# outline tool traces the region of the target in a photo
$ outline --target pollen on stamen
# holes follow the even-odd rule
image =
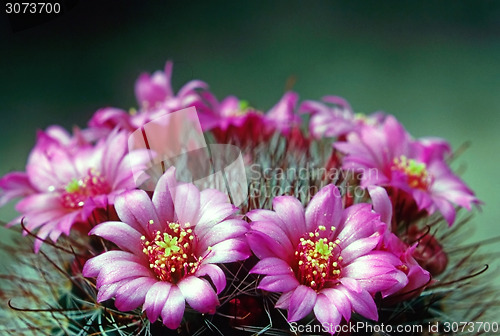
[[[156,230],[153,240],[147,240],[146,236],[141,236],[141,243],[143,247],[143,251],[148,257],[150,262],[150,266],[159,280],[176,283],[185,277],[195,273],[203,259],[202,257],[196,257],[193,253],[191,242],[195,240],[196,237],[192,231],[189,234],[189,242],[181,242],[183,237],[187,235],[187,231],[178,223],[167,223],[167,231],[163,232]],[[148,222],[153,224],[153,219]]]
[[[326,227],[318,227],[317,231],[308,233],[306,237],[300,238],[300,241],[294,254],[296,262],[296,266],[292,268],[300,282],[301,283],[308,286],[317,291],[321,290],[326,283],[337,282],[341,272],[340,264],[337,262],[341,260],[340,254],[341,250],[339,244],[340,240],[331,241],[327,238],[319,238],[319,231],[326,231]]]

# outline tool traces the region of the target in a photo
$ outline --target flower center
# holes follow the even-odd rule
[[[392,169],[400,172],[406,175],[408,185],[412,188],[424,190],[427,190],[429,186],[432,182],[432,176],[428,173],[427,169],[426,164],[417,161],[413,159],[409,159],[403,155],[398,158],[394,158]]]
[[[245,100],[239,100],[238,106],[236,109],[230,110],[227,114],[227,116],[242,116],[246,115],[249,111],[252,111],[258,113],[260,112],[252,108],[249,102]]]
[[[163,232],[157,231],[155,237],[150,241],[146,240],[145,236],[141,236],[143,252],[149,257],[150,267],[161,281],[167,281],[172,283],[176,283],[186,276],[196,273],[203,258],[197,257],[193,254],[193,247],[196,242],[196,237],[193,232],[189,227],[189,223],[185,224],[186,228],[182,228],[179,223],[169,223],[167,232]]]
[[[78,180],[74,179],[69,182],[64,189],[61,196],[61,201],[64,207],[76,209],[84,206],[86,200],[90,197],[109,193],[111,189],[105,178],[101,174],[100,172],[89,168],[87,176]]]
[[[341,272],[341,264],[342,258],[340,255],[341,249],[339,245],[341,241],[337,240],[333,241],[327,238],[320,238],[320,231],[326,231],[325,226],[319,226],[318,230],[311,232],[305,237],[301,238],[295,253],[296,266],[295,273],[300,283],[308,286],[315,290],[320,290],[328,283],[337,283]],[[331,229],[332,233],[336,228],[332,226]]]

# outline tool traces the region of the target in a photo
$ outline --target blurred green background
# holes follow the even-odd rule
[[[105,106],[115,106],[127,109],[136,105],[133,93],[134,82],[140,72],[162,69],[167,58],[175,62],[173,83],[176,88],[194,78],[205,80],[218,97],[234,94],[263,109],[271,107],[282,95],[287,78],[293,75],[297,78],[295,89],[303,99],[318,99],[327,94],[344,96],[357,112],[369,113],[380,109],[395,115],[414,136],[438,136],[448,139],[455,149],[470,140],[471,147],[453,164],[485,204],[470,225],[477,228],[470,240],[476,241],[499,235],[500,197],[498,138],[500,122],[500,1],[314,1],[310,2],[278,1],[129,1],[81,0],[63,16],[32,28],[14,32],[6,15],[0,13],[1,51],[0,73],[1,79],[0,174],[23,169],[37,131],[55,123],[70,128],[74,125],[84,126],[95,110]],[[0,210],[0,219],[6,221],[14,217],[12,206]],[[499,250],[498,244],[488,246],[491,252]]]

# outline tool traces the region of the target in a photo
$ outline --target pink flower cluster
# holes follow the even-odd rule
[[[221,264],[254,260],[250,273],[259,275],[258,289],[281,294],[275,306],[288,311],[287,321],[299,321],[312,313],[320,323],[339,324],[350,320],[353,312],[372,320],[378,320],[378,308],[374,298],[378,294],[389,302],[406,300],[419,295],[446,266],[446,257],[440,257],[438,263],[426,262],[419,245],[420,228],[411,226],[412,240],[401,236],[396,227],[401,220],[410,223],[423,216],[440,215],[451,225],[455,222],[456,207],[470,209],[479,202],[470,189],[451,170],[446,161],[451,146],[439,138],[414,139],[393,116],[378,113],[368,116],[355,115],[347,102],[340,97],[328,96],[322,102],[304,101],[299,106],[297,93],[289,91],[266,113],[254,108],[247,102],[231,96],[219,101],[205,83],[197,80],[187,83],[176,94],[171,86],[172,62],[167,62],[164,72],[141,75],[134,86],[140,109],[130,112],[110,107],[97,110],[85,129],[76,129],[72,135],[55,126],[39,133],[24,172],[11,172],[0,179],[0,205],[21,197],[15,208],[21,214],[8,225],[23,224],[24,232],[36,235],[35,252],[49,239],[55,244],[63,233],[99,237],[114,244],[114,248],[94,256],[85,263],[82,275],[96,281],[97,302],[113,299],[117,310],[128,311],[141,307],[151,322],[160,319],[167,328],[176,329],[182,322],[186,306],[204,314],[215,314],[220,304],[219,295],[227,288],[226,273]],[[130,134],[156,118],[187,107],[196,107],[203,131],[212,133],[219,142],[234,143],[247,150],[267,142],[276,134],[297,145],[298,150],[307,150],[312,141],[327,141],[340,168],[358,173],[355,182],[370,195],[364,202],[349,202],[333,182],[322,188],[306,203],[294,195],[282,195],[272,199],[272,208],[250,208],[245,214],[233,205],[225,194],[213,189],[200,190],[192,184],[177,181],[174,167],[166,170],[151,193],[138,189],[134,174],[144,168],[150,157],[146,151],[128,151],[127,140]],[[440,251],[439,244],[430,237],[426,238]],[[97,211],[113,214],[102,218]],[[374,169],[378,174],[365,174]],[[300,128],[308,120],[306,129]]]

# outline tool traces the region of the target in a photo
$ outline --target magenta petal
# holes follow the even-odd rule
[[[117,289],[124,283],[120,281],[120,282],[108,284],[104,285],[100,287],[96,298],[97,302],[102,302],[111,299],[115,294],[117,290]]]
[[[390,272],[396,270],[395,266],[403,265],[402,264],[401,260],[397,257],[394,254],[382,251],[375,251],[367,255],[361,256],[348,265],[343,268],[343,273],[348,277],[359,279],[366,279]]]
[[[7,174],[0,179],[0,206],[4,205],[11,200],[18,197],[25,196],[29,195],[35,191],[29,180],[28,175],[24,172],[13,172]]]
[[[56,193],[39,193],[28,196],[20,201],[16,206],[16,210],[21,213],[38,212],[45,212],[51,210],[57,210],[61,211],[60,194]]]
[[[260,259],[271,257],[276,257],[283,258],[288,261],[291,261],[292,255],[273,239],[269,237],[264,233],[257,231],[251,231],[246,234],[247,241],[254,254]]]
[[[375,232],[383,232],[387,226],[380,221],[380,216],[372,211],[370,204],[360,203],[351,206],[343,211],[342,220],[342,224],[340,228],[337,228],[339,231],[337,238],[344,244],[343,247],[352,243],[361,238],[369,237]]]
[[[143,248],[141,244],[141,238],[142,234],[136,230],[131,226],[125,223],[116,221],[110,222],[105,222],[98,225],[92,229],[89,233],[89,235],[96,235],[103,238],[108,240],[116,244],[120,249],[131,252],[137,255],[142,255]]]
[[[371,295],[365,290],[363,290],[359,293],[355,293],[344,287],[339,286],[339,290],[340,290],[346,295],[350,302],[352,306],[352,310],[361,315],[367,318],[374,320],[378,320],[378,313],[376,305]]]
[[[155,104],[162,101],[166,99],[168,95],[167,87],[167,80],[164,74],[160,72],[155,72],[152,77],[146,73],[141,74],[135,84],[135,94],[138,101],[140,105],[151,106],[155,106]]]
[[[303,318],[311,312],[316,302],[317,296],[316,291],[309,287],[303,285],[299,285],[294,291],[291,298],[288,312],[288,316],[287,320],[290,322],[297,321]]]
[[[149,289],[158,281],[154,279],[149,277],[141,277],[127,282],[120,286],[120,287],[116,292],[115,307],[121,311],[130,311],[135,309],[144,303],[146,295]]]
[[[172,287],[171,283],[159,281],[150,287],[146,295],[145,300],[143,307],[143,311],[146,311],[147,316],[150,322],[155,322],[158,318],[165,305],[170,291]]]
[[[352,291],[356,293],[360,293],[362,290],[362,289],[359,283],[354,279],[346,277],[342,277],[340,280],[341,283],[347,288]]]
[[[174,206],[175,215],[174,219],[184,224],[189,223],[196,225],[196,220],[198,216],[200,204],[200,192],[194,185],[190,184],[182,184],[175,187]]]
[[[284,309],[288,310],[290,304],[290,300],[292,295],[294,291],[292,290],[282,294],[278,300],[275,305],[276,308]]]
[[[251,222],[251,229],[254,231],[259,231],[265,234],[281,246],[284,251],[293,251],[294,247],[286,233],[278,226],[271,222],[257,221]]]
[[[243,237],[248,230],[248,223],[242,220],[232,220],[227,222],[225,221],[212,227],[204,236],[197,236],[200,243],[200,247],[203,251],[209,247],[207,246],[213,246],[221,242],[234,238]],[[195,228],[195,234],[198,232]]]
[[[456,211],[451,203],[444,199],[435,199],[434,201],[439,210],[447,222],[450,227],[453,223],[454,223],[456,215]]]
[[[194,276],[190,276],[178,282],[178,286],[186,300],[187,303],[194,309],[202,313],[207,313],[211,314],[215,313],[216,308],[219,303],[217,296],[214,291],[210,285],[206,280],[198,278]]]
[[[369,186],[368,189],[373,205],[373,210],[377,213],[381,215],[380,220],[388,225],[392,224],[391,223],[392,215],[393,208],[392,210],[392,204],[390,200],[386,190],[384,188],[376,186]]]
[[[208,225],[209,227],[211,223],[219,223],[233,214],[237,211],[237,208],[229,202],[229,198],[223,193],[217,190],[213,189],[203,190],[200,194],[200,206],[199,217],[197,220],[198,226],[203,225],[203,226]]]
[[[242,219],[233,218],[231,219],[227,219],[220,222],[213,221],[212,223],[204,222],[205,223],[200,223],[193,229],[196,235],[201,243],[201,246],[205,246],[202,248],[205,248],[211,244],[207,244],[205,237],[217,235],[217,232],[220,227],[224,231],[228,230],[231,231],[232,226],[236,230],[240,230],[244,227],[247,231],[249,226],[247,222],[240,220]],[[224,224],[223,226],[219,226],[220,224]]]
[[[212,246],[211,250],[206,253],[205,256],[204,263],[225,263],[248,259],[247,258],[251,255],[250,249],[247,243],[244,239],[237,238],[224,241]]]
[[[329,327],[327,331],[331,334],[335,334],[335,326],[339,325],[342,317],[341,315],[329,298],[323,294],[320,293],[317,297],[316,302],[314,306],[314,313],[319,322],[323,325]]]
[[[195,274],[196,277],[201,277],[207,275],[209,276],[212,282],[215,286],[218,294],[225,288],[226,284],[226,278],[224,273],[220,267],[216,265],[210,264],[203,264],[198,270]]]
[[[376,233],[370,237],[364,238],[359,239],[353,242],[342,250],[343,263],[348,264],[352,261],[359,257],[364,255],[371,251],[377,246],[381,239],[381,236],[377,233]]]
[[[351,316],[351,304],[348,297],[340,290],[333,288],[326,288],[319,293],[326,295],[332,303],[342,315],[346,321],[349,321]]]
[[[74,211],[63,216],[59,222],[58,221],[58,225],[57,230],[67,235],[71,234],[70,233],[70,230],[73,225],[77,220],[77,218],[80,214],[80,212],[76,211]]]
[[[254,266],[250,272],[251,273],[270,275],[293,274],[293,270],[283,259],[272,257],[268,258],[265,258],[261,260]]]
[[[184,314],[185,306],[185,300],[180,290],[177,286],[172,286],[165,304],[161,312],[162,319],[164,325],[171,329],[176,329],[180,324],[182,320]]]
[[[143,234],[147,237],[149,233],[161,229],[160,221],[152,204],[151,200],[145,191],[141,190],[131,190],[120,195],[115,201],[115,207],[118,215],[121,220]]]
[[[108,264],[118,261],[125,260],[138,263],[139,264],[141,263],[141,259],[137,256],[131,253],[123,251],[113,250],[101,254],[88,260],[85,264],[82,271],[82,275],[86,277],[96,277],[99,273],[101,269],[107,267],[107,263]]]
[[[34,245],[34,253],[38,253],[40,249],[42,244],[49,234],[51,234],[53,229],[54,230],[57,226],[58,222],[56,221],[52,221],[47,223],[36,233],[36,239]],[[58,235],[62,232],[58,231]]]
[[[279,215],[275,212],[270,210],[259,209],[255,209],[248,212],[246,215],[250,220],[254,222],[257,221],[262,221],[275,223],[278,226],[283,229],[288,225],[284,222],[283,222]]]
[[[141,277],[150,277],[151,275],[150,269],[142,265],[126,260],[124,261],[116,261],[111,264],[108,264],[107,267],[101,269],[97,278],[96,286],[99,288],[104,285],[120,281],[125,279]]]
[[[286,134],[293,125],[300,123],[300,119],[294,112],[298,99],[298,94],[294,92],[290,91],[285,93],[278,103],[274,107],[270,109],[266,115],[267,119],[274,122],[276,126],[276,128]]]
[[[178,95],[180,97],[186,96],[192,92],[196,89],[207,89],[208,85],[204,82],[199,80],[191,80],[191,81],[187,83],[179,90]]]
[[[315,231],[321,225],[329,228],[332,226],[337,227],[340,221],[342,214],[342,199],[339,191],[335,185],[331,184],[321,189],[312,199],[307,207],[305,214],[307,230],[309,232]]]
[[[163,220],[173,220],[174,216],[174,211],[173,198],[169,186],[169,181],[175,174],[175,169],[171,168],[164,173],[158,181],[153,194],[152,198],[152,202],[159,218]]]
[[[284,274],[279,275],[269,275],[264,277],[260,282],[258,288],[261,289],[272,292],[286,292],[294,290],[300,285],[298,281],[294,275]]]
[[[284,230],[290,238],[293,244],[298,244],[300,237],[306,232],[305,214],[303,205],[295,197],[287,196],[280,196],[273,199],[273,207],[276,212],[284,223],[286,223]]]
[[[408,283],[408,276],[404,272],[397,270],[393,270],[393,271],[370,278],[362,279],[358,280],[363,289],[367,290],[370,293],[375,293],[380,291],[384,298],[397,292],[404,288]],[[429,277],[427,277],[425,282],[421,285],[428,283]]]

